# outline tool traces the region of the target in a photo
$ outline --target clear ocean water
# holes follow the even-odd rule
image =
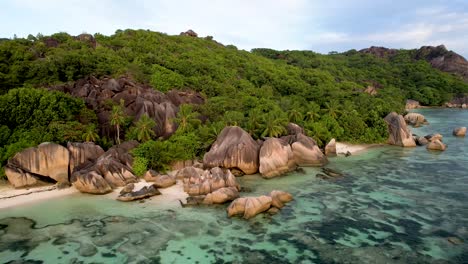
[[[468,263],[468,138],[455,138],[451,133],[455,126],[468,126],[468,110],[448,109],[423,109],[416,111],[425,115],[431,125],[413,129],[413,134],[424,135],[435,132],[441,133],[448,148],[445,152],[428,152],[425,147],[405,148],[388,146],[372,149],[360,155],[332,158],[328,167],[345,172],[345,177],[331,182],[314,177],[320,169],[306,168],[306,174],[293,173],[277,178],[265,180],[256,175],[239,178],[241,185],[251,188],[251,192],[241,194],[245,196],[269,193],[273,188],[291,192],[296,199],[275,215],[260,215],[250,220],[226,217],[226,205],[182,208],[176,203],[158,207],[150,201],[143,203],[122,203],[105,197],[79,194],[50,201],[45,201],[0,211],[0,263]]]

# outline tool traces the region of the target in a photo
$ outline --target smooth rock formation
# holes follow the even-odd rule
[[[145,181],[150,182],[154,182],[154,185],[158,188],[166,188],[171,186],[175,184],[177,182],[176,181],[175,177],[170,177],[172,176],[159,174],[153,170],[149,170],[145,173],[144,177]]]
[[[441,134],[437,133],[433,134],[430,134],[425,136],[426,139],[430,142],[437,140],[442,141],[443,137]]]
[[[269,196],[264,195],[259,197],[251,197],[239,198],[233,201],[227,209],[229,217],[236,215],[243,215],[243,219],[250,219],[258,214],[268,210],[271,206],[272,200],[273,199]]]
[[[131,193],[133,190],[135,186],[135,184],[134,183],[130,183],[126,185],[120,192],[120,194],[122,194]]]
[[[138,178],[133,174],[131,166],[132,166],[132,155],[128,152],[139,144],[135,141],[128,141],[111,148],[96,160],[95,164],[90,164],[72,173],[71,180],[75,187],[82,192],[97,193],[96,190],[88,191],[91,188],[82,188],[84,184],[78,184],[81,182],[93,182],[88,178],[99,176],[95,181],[100,182],[101,177],[111,189],[124,186],[130,183],[138,182]],[[102,186],[106,187],[104,191],[108,191],[106,185],[97,185],[96,187]]]
[[[81,174],[75,178],[73,182],[73,186],[81,192],[85,193],[96,194],[105,194],[111,192],[112,192],[112,188],[107,182],[101,175],[94,171],[92,171],[86,174]]]
[[[192,167],[185,167],[177,172],[176,177],[176,179],[183,180],[183,179],[193,177],[191,176],[197,177],[203,173],[204,171],[203,169]]]
[[[239,197],[239,193],[236,187],[224,187],[207,194],[203,201],[204,204],[220,204],[224,203],[228,201],[231,201],[238,198]]]
[[[36,147],[28,148],[18,153],[8,161],[5,172],[10,180],[10,182],[15,182],[14,187],[21,187],[34,185],[32,177],[32,174],[36,174],[39,177],[49,178],[57,182],[69,182],[68,175],[68,167],[70,159],[69,151],[63,146],[53,143],[43,143]],[[23,183],[27,185],[22,185]]]
[[[145,186],[140,189],[140,190],[133,192],[122,194],[117,197],[117,200],[126,202],[129,201],[139,200],[161,194],[157,188],[153,185],[149,185],[151,186]]]
[[[303,134],[305,133],[303,128],[300,126],[294,123],[288,123],[288,124],[286,128],[288,133],[288,135],[292,135]]]
[[[19,168],[14,168],[7,166],[4,167],[4,168],[7,178],[11,185],[15,188],[20,188],[24,187],[35,186],[44,184],[48,183],[44,180],[46,179],[41,179],[41,177],[34,175]]]
[[[445,150],[447,146],[441,141],[437,139],[436,140],[429,142],[429,143],[426,148],[429,150],[443,151]]]
[[[196,174],[192,174],[187,177],[183,178],[184,187],[184,191],[188,193],[191,196],[206,195],[224,187],[233,187],[240,191],[240,187],[235,177],[229,170],[225,169],[224,170],[218,167],[216,167],[209,170],[201,171],[201,173],[196,170],[192,170]]]
[[[205,154],[203,160],[204,167],[210,167],[237,168],[241,170],[246,174],[253,174],[257,172],[259,167],[259,146],[246,131],[239,127],[235,126],[228,126],[223,129],[211,147],[210,151]]]
[[[286,173],[286,172],[293,171],[296,167],[291,146],[287,142],[282,139],[274,138],[268,138],[263,144],[260,150],[260,166],[259,170],[264,178],[270,178]]]
[[[102,155],[106,152],[98,145],[92,142],[76,143],[78,142],[67,142],[67,148],[70,153],[70,172],[74,173],[73,172],[75,168],[88,165],[88,164],[93,163]]]
[[[415,147],[416,144],[412,136],[411,130],[407,126],[403,116],[399,115],[394,112],[388,114],[384,119],[388,126],[389,134],[388,144],[395,145],[405,147]]]
[[[272,206],[277,208],[280,209],[285,206],[284,205],[284,204],[293,200],[293,196],[289,193],[282,191],[277,190],[273,190],[270,194],[270,196],[272,199]]]
[[[415,141],[416,141],[417,145],[421,146],[426,145],[430,142],[424,137],[417,137]]]
[[[325,155],[328,156],[335,156],[337,155],[336,146],[336,141],[333,137],[325,147]]]
[[[459,137],[465,137],[467,129],[466,127],[458,127],[453,130],[453,135]]]
[[[328,159],[326,157],[321,151],[315,141],[311,138],[302,134],[298,134],[298,135],[283,137],[284,140],[286,140],[291,144],[291,148],[293,153],[293,158],[295,162],[298,166],[322,166],[328,163]]]
[[[406,102],[405,109],[409,110],[411,109],[415,109],[420,107],[420,103],[418,101],[410,99],[409,98]]]
[[[428,124],[427,120],[425,118],[422,114],[416,113],[409,113],[404,116],[404,118],[406,123],[414,127],[418,127],[425,124]]]

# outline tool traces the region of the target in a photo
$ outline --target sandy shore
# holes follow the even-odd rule
[[[348,152],[349,152],[354,155],[354,154],[358,154],[363,152],[371,148],[382,146],[386,146],[383,144],[354,144],[339,142],[336,143],[336,148],[337,154],[341,154],[344,155]]]

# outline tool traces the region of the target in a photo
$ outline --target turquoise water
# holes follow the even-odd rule
[[[455,126],[468,126],[468,111],[448,109],[426,109],[417,111],[425,115],[431,125],[412,130],[415,134],[423,135],[435,132],[441,133],[448,148],[445,152],[429,152],[423,147],[406,149],[395,147],[376,148],[360,155],[332,158],[329,167],[340,170],[347,175],[340,180],[327,181],[315,178],[318,169],[306,168],[306,174],[290,174],[282,177],[266,180],[258,176],[245,176],[239,179],[242,185],[250,188],[252,192],[241,195],[265,194],[276,188],[292,193],[295,199],[276,215],[260,215],[250,220],[227,218],[225,209],[228,205],[181,208],[176,205],[156,206],[149,201],[144,203],[121,203],[102,196],[77,195],[0,211],[0,263],[18,260],[33,263],[266,263],[468,263],[468,138],[455,138],[450,134]],[[465,242],[455,245],[448,241],[451,236]]]

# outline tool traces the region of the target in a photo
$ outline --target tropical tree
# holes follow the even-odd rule
[[[313,102],[311,102],[308,106],[307,111],[305,115],[305,121],[314,122],[320,118],[319,111],[320,113],[320,106],[317,104]]]
[[[155,133],[153,129],[156,126],[156,122],[147,115],[145,113],[144,116],[143,114],[135,125],[136,133],[136,137],[138,141],[143,142],[150,140],[154,135],[155,137]]]
[[[92,124],[87,126],[83,134],[82,135],[82,139],[87,142],[96,142],[99,138],[99,136],[97,132],[96,131],[96,125]]]
[[[250,135],[255,135],[260,128],[261,128],[263,120],[263,116],[264,114],[260,109],[256,108],[255,108],[249,111],[246,127]]]
[[[110,124],[116,127],[117,134],[116,138],[117,144],[120,144],[120,127],[125,123],[126,117],[124,111],[124,102],[125,101],[121,100],[119,105],[114,105],[112,108],[110,119]]]
[[[330,101],[324,103],[325,109],[323,109],[323,112],[327,113],[329,116],[335,119],[341,114],[340,107],[338,101],[334,100],[330,100]]]
[[[277,137],[285,133],[286,131],[285,124],[286,126],[287,120],[287,119],[274,112],[271,112],[264,116],[263,125],[263,133],[260,135],[263,137]]]
[[[291,109],[288,113],[288,118],[290,122],[297,123],[303,120],[303,116],[301,112],[296,109]]]
[[[178,129],[182,132],[189,131],[197,127],[201,124],[201,120],[198,118],[199,114],[198,112],[194,112],[193,109],[192,105],[186,104],[180,106],[179,111],[176,118],[174,118],[174,121],[179,125]]]

